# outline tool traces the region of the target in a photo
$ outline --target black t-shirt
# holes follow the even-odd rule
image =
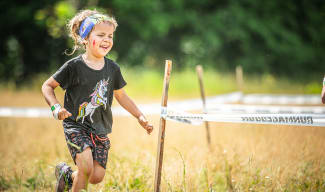
[[[52,77],[59,83],[62,88],[66,90],[64,100],[64,107],[73,115],[70,117],[65,119],[63,122],[70,125],[74,125],[88,130],[98,135],[105,135],[112,132],[112,116],[111,107],[113,96],[113,91],[124,87],[126,83],[121,73],[120,68],[115,62],[105,57],[105,63],[103,68],[99,70],[95,70],[89,67],[84,61],[81,55],[80,55],[66,62]]]

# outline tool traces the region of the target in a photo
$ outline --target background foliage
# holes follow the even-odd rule
[[[246,74],[271,74],[277,76],[286,76],[300,80],[322,76],[325,69],[324,63],[325,41],[325,2],[320,0],[303,0],[289,1],[277,0],[271,1],[239,0],[222,0],[218,1],[206,0],[135,0],[131,1],[123,0],[74,0],[62,1],[58,0],[34,1],[29,0],[21,2],[16,0],[0,2],[2,26],[0,44],[0,80],[4,82],[12,81],[18,84],[41,72],[51,73],[71,57],[64,55],[66,49],[71,50],[72,44],[65,29],[66,22],[80,9],[95,8],[115,16],[119,24],[116,33],[114,46],[109,56],[116,60],[120,65],[161,69],[165,58],[172,59],[179,71],[200,64],[207,68],[222,71],[233,71],[236,65],[242,65]]]

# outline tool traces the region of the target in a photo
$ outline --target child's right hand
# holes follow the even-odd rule
[[[64,120],[64,119],[69,117],[73,115],[72,114],[66,110],[66,109],[62,107],[58,113],[58,119],[60,120]]]
[[[153,131],[153,127],[143,115],[142,114],[139,118],[138,116],[138,121],[143,128],[147,131],[147,134],[151,135],[149,134]]]

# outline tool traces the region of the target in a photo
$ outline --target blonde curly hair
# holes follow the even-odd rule
[[[82,10],[74,16],[67,24],[67,27],[69,32],[69,36],[73,39],[74,43],[74,46],[72,52],[70,53],[64,52],[68,55],[71,55],[75,53],[76,50],[83,47],[84,49],[85,47],[85,46],[83,42],[83,39],[80,37],[79,30],[81,23],[88,17],[95,14],[99,14],[109,17],[107,18],[111,18],[107,21],[104,22],[108,22],[113,25],[114,29],[116,29],[118,25],[114,17],[112,16],[108,16],[95,10]],[[88,38],[88,37],[91,32],[85,37]]]

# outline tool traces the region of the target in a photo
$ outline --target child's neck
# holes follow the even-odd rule
[[[96,57],[93,55],[86,52],[82,55],[83,59],[88,66],[96,70],[100,69],[103,67],[105,60],[104,62],[104,57]]]
[[[84,59],[88,59],[86,60],[89,61],[93,63],[102,63],[104,61],[104,57],[97,57],[92,54],[88,51],[86,51],[83,55]]]

